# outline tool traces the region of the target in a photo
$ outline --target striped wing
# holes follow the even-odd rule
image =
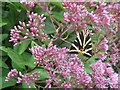
[[[92,55],[92,46],[90,34],[88,30],[83,30],[79,33],[80,32],[75,33],[77,34],[77,37],[75,41],[74,40],[74,44],[73,42],[69,52],[75,54],[82,54],[88,57],[91,57]]]

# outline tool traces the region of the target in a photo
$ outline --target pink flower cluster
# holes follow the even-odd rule
[[[99,57],[99,59],[104,60],[106,57],[105,53],[106,55],[107,53],[108,47],[108,43],[107,45],[108,41],[105,37],[101,42],[98,47],[98,50],[100,53],[98,53],[95,55]],[[101,53],[101,52],[102,52],[103,53]]]
[[[36,2],[33,0],[34,1],[30,0],[32,1],[21,0],[20,2],[25,6],[30,7],[31,7],[31,8],[35,6],[36,3],[37,5],[37,2]]]
[[[107,11],[114,14],[114,12],[119,12],[119,8],[120,4],[119,3],[116,3],[108,5],[106,9],[107,9]]]
[[[14,43],[14,46],[20,44],[22,42],[19,42],[20,38],[20,36],[21,30],[20,32],[16,26],[14,26],[14,29],[11,29],[10,36],[11,36],[9,41]]]
[[[84,70],[84,65],[81,61],[77,56],[78,55],[71,54],[73,55],[69,55],[65,56],[66,57],[68,58],[65,58],[64,59],[64,55],[60,60],[56,61],[56,62],[58,66],[57,67],[60,72],[60,73],[64,78],[66,81],[64,81],[61,85],[61,87],[68,88],[72,87],[73,88],[81,88],[82,86],[89,87],[90,87],[91,82],[92,84],[92,80],[91,78]]]
[[[28,23],[26,25],[25,22],[23,22],[19,21],[19,24],[21,25],[15,26],[14,25],[14,29],[11,30],[10,35],[11,36],[9,41],[14,43],[14,46],[19,44],[22,42],[20,41],[27,40],[32,40],[41,38],[42,40],[46,40],[48,36],[46,36],[48,35],[43,32],[45,31],[43,31],[45,26],[44,21],[44,20],[47,18],[42,16],[44,15],[39,15],[36,13],[32,13],[34,12],[30,13],[30,10],[29,12],[28,10],[27,15],[29,19]],[[24,31],[25,34],[23,34]]]
[[[93,11],[88,13],[88,18],[90,19],[91,23],[93,23],[94,26],[93,26],[98,32],[102,31],[100,30],[104,28],[105,29],[109,29],[110,25],[114,23],[113,22],[116,20],[112,17],[112,13],[111,15],[109,11],[108,13],[108,5],[107,7],[106,3],[102,2],[104,3],[98,3],[100,4],[96,5],[96,10]]]
[[[83,3],[78,2],[74,3],[76,2],[64,2],[63,5],[67,11],[64,14],[64,20],[72,25],[74,30],[81,28],[86,28],[87,23],[88,24],[91,24],[92,22],[93,27],[99,32],[100,32],[102,28],[109,28],[110,24],[111,24],[116,20],[112,17],[114,16],[110,14],[108,10],[111,7],[105,4],[107,3],[102,2],[104,3],[99,3],[98,5],[91,1],[91,2],[87,4],[90,5],[92,8],[93,6],[97,8],[96,9],[90,12],[87,10],[87,6],[83,5],[84,1]]]
[[[24,75],[23,76],[21,72],[19,72],[19,77],[18,75],[18,71],[16,69],[12,69],[8,74],[5,81],[10,81],[11,78],[13,78],[17,79],[17,82],[15,83],[25,83],[30,89],[30,85],[36,81],[39,77],[40,72],[34,72],[30,75],[27,73]]]
[[[32,53],[35,57],[36,61],[37,60],[36,64],[38,64],[44,66],[45,70],[47,70],[49,74],[48,80],[46,80],[47,85],[45,86],[49,88],[50,88],[55,85],[56,86],[60,85],[61,88],[76,88],[87,87],[92,88],[90,87],[104,88],[108,88],[109,85],[112,88],[117,88],[118,86],[118,74],[114,72],[114,71],[109,63],[103,62],[102,61],[102,60],[97,61],[96,63],[91,65],[93,71],[91,75],[87,74],[86,70],[85,72],[84,69],[84,65],[79,58],[75,54],[71,54],[71,55],[66,53],[68,50],[65,48],[61,48],[61,49],[56,47],[56,46],[51,45],[46,49],[39,46],[39,47],[34,46],[34,47],[30,49]],[[10,81],[10,78],[13,77],[17,79],[17,83],[21,83],[23,82],[27,84],[30,89],[31,82],[32,83],[33,83],[37,80],[39,73],[40,72],[35,72],[30,75],[27,73],[24,75],[23,76],[21,72],[19,72],[19,76],[18,77],[18,72],[15,68],[8,73],[8,74],[6,78],[6,81]]]
[[[111,48],[109,54],[109,59],[112,63],[113,65],[117,65],[116,64],[120,59],[119,49],[118,49],[116,44],[114,43],[113,42],[110,46]]]
[[[60,49],[55,46],[52,45],[50,46],[46,49],[43,48],[39,46],[39,47],[36,46],[31,49],[32,53],[35,57],[35,59],[38,61],[34,63],[36,64],[43,65],[45,68],[49,73],[49,78],[50,79],[46,80],[47,84],[47,88],[48,87],[50,88],[52,83],[54,83],[54,85],[58,85],[58,84],[62,83],[61,86],[62,87],[68,88],[73,87],[81,87],[82,85],[86,86],[90,86],[89,85],[92,81],[91,82],[91,78],[84,70],[84,66],[80,59],[76,56],[78,55],[69,55],[65,53],[68,51],[66,48],[62,48]],[[63,82],[60,77],[62,77],[60,76],[64,77],[65,81]],[[75,86],[73,85],[76,84]]]
[[[40,46],[37,47],[37,46],[32,47],[30,50],[35,57],[35,59],[38,61],[34,63],[36,64],[40,64],[39,65],[45,62],[56,61],[54,60],[61,58],[62,56],[63,55],[69,50],[65,48],[60,49],[55,46],[51,45],[46,49]],[[59,57],[60,58],[58,58],[58,57]]]
[[[94,87],[103,88],[108,88],[109,85],[111,88],[118,88],[118,74],[114,72],[114,71],[109,63],[103,62],[100,60],[98,61],[94,64],[91,65],[93,72],[92,71],[92,76],[94,84],[93,83]]]
[[[80,28],[86,28],[86,24],[85,17],[86,17],[88,12],[87,11],[86,7],[83,5],[78,4],[80,3],[68,2],[64,2],[63,5],[67,11],[67,12],[64,13],[64,20],[67,22],[72,24],[73,26],[73,30],[76,30]]]
[[[17,77],[18,73],[19,72],[15,69],[12,69],[8,74],[5,81],[10,81],[11,77]]]
[[[56,83],[57,84],[61,81],[60,78],[59,74],[56,76],[57,73],[59,73],[57,68],[58,64],[57,66],[56,61],[59,61],[63,56],[65,60],[65,58],[67,58],[66,52],[69,50],[65,48],[62,48],[60,49],[55,46],[51,45],[46,49],[40,46],[39,47],[35,46],[30,49],[35,58],[35,60],[36,60],[38,61],[34,63],[40,65],[43,65],[45,68],[49,73],[49,78],[47,81],[46,79],[47,87],[51,88],[49,87],[51,87],[51,83],[54,82],[54,85]]]
[[[99,46],[100,48],[99,49],[104,52],[107,53],[108,47],[107,42],[108,44],[108,41],[105,37],[101,42]]]

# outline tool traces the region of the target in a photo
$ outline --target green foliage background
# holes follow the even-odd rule
[[[15,88],[26,88],[26,85],[24,84],[19,84],[21,85],[16,84],[16,80],[11,80],[11,82],[5,82],[5,78],[10,70],[14,68],[23,73],[24,73],[28,70],[30,70],[34,68],[35,67],[34,62],[35,61],[34,58],[29,50],[29,48],[30,48],[35,45],[39,45],[40,44],[36,41],[25,41],[20,45],[13,47],[13,43],[11,43],[9,42],[10,36],[10,30],[16,26],[18,25],[19,21],[22,21],[27,22],[28,19],[26,15],[27,8],[22,5],[18,2],[2,2],[2,16],[0,19],[2,19],[2,22],[0,22],[0,28],[2,28],[2,33],[0,33],[0,42],[2,43],[0,46],[0,51],[2,54],[1,53],[0,67],[2,71],[1,75],[0,76],[0,81],[2,81],[0,89],[3,89],[8,87]],[[61,2],[51,2],[49,5],[49,6],[51,10],[51,14],[54,19],[55,20],[59,22],[64,24],[66,22],[63,22],[63,14],[65,10],[63,7]],[[50,18],[50,17],[47,12],[43,11],[39,6],[36,6],[35,11],[37,13],[41,15],[42,14],[44,14],[47,19],[45,21],[45,30],[44,32],[49,35],[50,38],[52,39],[55,31],[54,28],[51,23]],[[92,69],[91,71],[90,63],[91,64],[96,62],[98,58],[94,56],[93,55],[85,64],[85,70],[87,73],[91,73]],[[71,30],[68,30],[62,37],[64,38],[68,36],[67,41],[72,42],[74,41],[76,37],[75,33]],[[34,70],[35,71],[40,71],[40,76],[39,80],[45,80],[47,79],[49,75],[48,74],[44,69],[43,67],[40,67]],[[71,46],[68,44],[63,42],[63,41],[60,40],[55,43],[57,47],[62,48],[62,47],[66,47],[68,48]],[[42,44],[43,47],[47,47],[50,42],[43,41]],[[92,37],[92,42],[93,44],[95,40],[96,42],[96,37]],[[89,8],[88,11],[90,11],[94,10],[94,8]],[[79,55],[80,58],[87,59],[83,56]],[[87,27],[90,29],[93,27],[89,26]],[[34,87],[36,86],[32,85],[33,88],[36,88]],[[56,25],[57,27],[57,24]]]

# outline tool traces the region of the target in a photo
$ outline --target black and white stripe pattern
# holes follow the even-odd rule
[[[89,30],[85,30],[87,29],[83,30],[79,33],[80,32],[76,32],[77,36],[76,41],[75,39],[74,44],[73,42],[69,52],[75,54],[82,54],[86,56],[91,57],[92,55],[92,46],[91,39],[90,35]]]

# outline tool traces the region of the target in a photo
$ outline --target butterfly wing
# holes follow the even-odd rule
[[[92,55],[92,46],[90,34],[88,31],[89,30],[83,30],[79,33],[80,32],[76,32],[77,36],[76,40],[73,42],[69,52],[73,54],[80,54],[78,53],[82,50],[84,53],[82,54],[88,57],[91,57]]]

